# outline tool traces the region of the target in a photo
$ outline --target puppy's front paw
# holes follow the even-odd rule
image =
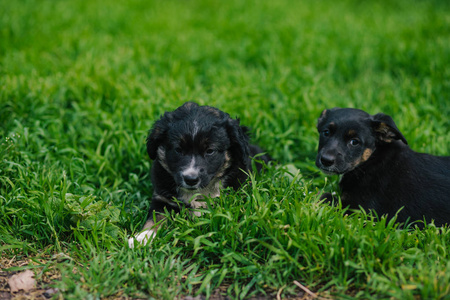
[[[134,237],[129,238],[128,243],[129,248],[133,249],[135,241],[136,241],[145,246],[145,245],[150,244],[154,237],[155,237],[156,233],[155,231],[150,229],[151,230],[146,230],[142,232]]]

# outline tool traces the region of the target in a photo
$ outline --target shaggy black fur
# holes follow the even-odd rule
[[[404,136],[400,132],[391,117],[381,113],[372,116],[361,110],[334,108],[329,110],[324,110],[318,120],[317,126],[320,136],[316,165],[327,174],[343,174],[340,183],[342,205],[354,209],[361,207],[367,210],[374,210],[378,216],[386,215],[391,219],[398,211],[397,222],[403,222],[420,220],[433,221],[438,226],[450,223],[450,157],[440,157],[422,153],[417,153],[410,149]],[[329,194],[322,197],[332,202],[336,200]]]
[[[203,198],[195,195],[200,194],[205,196],[218,197],[222,188],[230,187],[237,190],[247,179],[247,173],[251,171],[251,157],[260,154],[257,159],[267,163],[272,159],[257,146],[249,144],[248,128],[239,125],[239,119],[232,119],[228,114],[210,106],[200,106],[193,102],[188,102],[174,111],[165,113],[153,126],[147,139],[147,149],[150,159],[154,160],[151,171],[151,175],[154,191],[151,203],[149,217],[144,229],[153,228],[153,232],[148,232],[148,237],[135,238],[146,243],[145,239],[151,240],[156,229],[154,221],[158,221],[164,209],[179,211],[181,205],[192,208],[203,207],[203,203],[197,200]],[[257,170],[261,169],[262,165],[256,161]],[[152,220],[155,212],[158,220]]]

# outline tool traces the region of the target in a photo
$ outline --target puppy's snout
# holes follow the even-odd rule
[[[190,186],[194,186],[199,183],[200,179],[199,180],[199,176],[190,174],[188,175],[184,175],[183,178],[184,182],[188,185]]]
[[[325,154],[321,156],[320,160],[323,166],[328,167],[332,166],[335,162],[336,157],[331,155],[330,155]]]

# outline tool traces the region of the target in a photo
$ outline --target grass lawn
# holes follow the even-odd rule
[[[0,298],[11,299],[7,278],[26,269],[34,270],[39,290],[18,294],[27,297],[43,297],[43,292],[56,287],[52,296],[67,299],[102,299],[153,298],[160,299],[242,298],[311,298],[296,282],[324,298],[450,299],[450,227],[437,228],[431,223],[424,229],[399,229],[397,224],[359,212],[348,215],[317,200],[319,190],[336,190],[339,178],[323,176],[314,165],[318,136],[314,125],[322,109],[336,106],[361,108],[372,114],[380,112],[391,114],[414,151],[450,156],[450,1],[289,1],[191,0],[187,1],[19,0],[0,3]],[[169,216],[151,246],[128,249],[125,241],[145,223],[152,190],[149,174],[150,162],[145,151],[145,137],[153,122],[165,111],[174,109],[188,100],[218,107],[252,128],[253,139],[280,163],[253,178],[242,190],[223,193],[200,218],[189,217],[189,212]]]

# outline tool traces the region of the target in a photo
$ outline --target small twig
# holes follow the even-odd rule
[[[286,287],[284,286],[280,288],[277,293],[276,298],[277,300],[281,300],[281,294],[282,290]]]
[[[303,290],[305,292],[311,296],[315,298],[319,297],[318,296],[303,285],[302,284],[295,280],[294,279],[293,283]]]
[[[11,265],[14,260],[15,260],[16,256],[12,256],[14,257],[9,261],[8,265]]]

